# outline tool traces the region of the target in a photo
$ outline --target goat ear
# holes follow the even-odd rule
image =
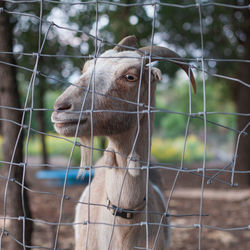
[[[115,51],[119,52],[123,51],[134,50],[131,48],[125,48],[127,47],[125,46],[136,48],[137,46],[137,39],[133,34],[132,36],[128,36],[122,39],[114,48]],[[123,47],[124,45],[125,47]]]
[[[163,57],[164,58],[169,58],[173,61],[172,62],[176,64],[184,70],[189,77],[192,85],[193,87],[194,93],[196,93],[196,84],[194,76],[192,71],[189,65],[184,63],[180,61],[181,57],[178,54],[171,50],[167,48],[159,46],[149,46],[141,48],[138,50],[139,54],[140,54],[146,55],[144,54],[151,55],[151,53],[154,57],[152,59],[151,57],[151,62],[162,60]],[[161,57],[161,59],[155,58],[154,59],[155,56],[160,57]],[[145,64],[146,64],[150,61],[146,60],[145,59]]]
[[[160,69],[153,67],[151,68],[151,72],[153,76],[153,80],[156,81],[162,80],[162,74],[160,70]]]

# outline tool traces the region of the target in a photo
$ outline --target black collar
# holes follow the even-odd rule
[[[136,208],[132,209],[126,209],[120,208],[111,203],[111,202],[107,197],[107,209],[112,211],[112,215],[121,217],[127,219],[132,219],[134,215],[135,212],[138,211],[142,210],[145,206],[145,204],[146,198],[144,198],[142,203],[137,206]]]

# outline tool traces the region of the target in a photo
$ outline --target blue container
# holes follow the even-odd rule
[[[36,178],[39,179],[43,180],[47,180],[49,185],[52,186],[63,186],[64,184],[66,172],[66,170],[41,170],[36,172]],[[89,171],[85,171],[85,173],[83,177],[77,178],[78,173],[78,169],[70,169],[68,172],[66,185],[69,186],[71,185],[88,184],[90,176],[89,175]],[[94,170],[92,170],[91,175],[91,179],[93,178],[94,174]]]

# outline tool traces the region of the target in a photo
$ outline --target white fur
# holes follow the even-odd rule
[[[86,199],[89,188],[89,186],[87,186],[84,190],[80,197],[79,202],[76,207],[75,210],[75,218],[74,223],[76,223],[80,221],[79,218],[80,218],[81,208],[81,204],[84,200],[85,199]],[[79,228],[79,224],[75,224],[74,226],[75,236],[75,242],[79,240],[78,239],[80,235],[78,233]]]

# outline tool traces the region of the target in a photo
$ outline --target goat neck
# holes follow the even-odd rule
[[[145,196],[146,178],[146,174],[145,170],[141,170],[142,165],[141,161],[146,162],[148,157],[148,147],[149,143],[148,132],[147,116],[144,116],[140,121],[140,128],[136,143],[135,140],[137,132],[137,128],[134,128],[121,134],[109,136],[108,152],[106,152],[104,156],[106,164],[110,166],[115,166],[115,168],[106,168],[105,173],[105,181],[107,196],[108,199],[115,205],[125,209],[133,209],[143,202]],[[132,151],[134,145],[134,150]]]
[[[148,148],[149,142],[147,117],[146,116],[146,115],[141,118],[140,123],[139,134],[138,131],[137,133],[138,129],[137,127],[116,135],[109,136],[108,139],[109,141],[108,148],[116,152],[116,163],[119,165],[117,166],[122,168],[126,167],[127,163],[128,156],[132,153],[136,153],[140,159],[140,161],[147,161],[148,155]],[[151,139],[152,129],[152,121],[150,125],[151,127],[151,132],[150,137]],[[137,135],[138,132],[138,137]]]

